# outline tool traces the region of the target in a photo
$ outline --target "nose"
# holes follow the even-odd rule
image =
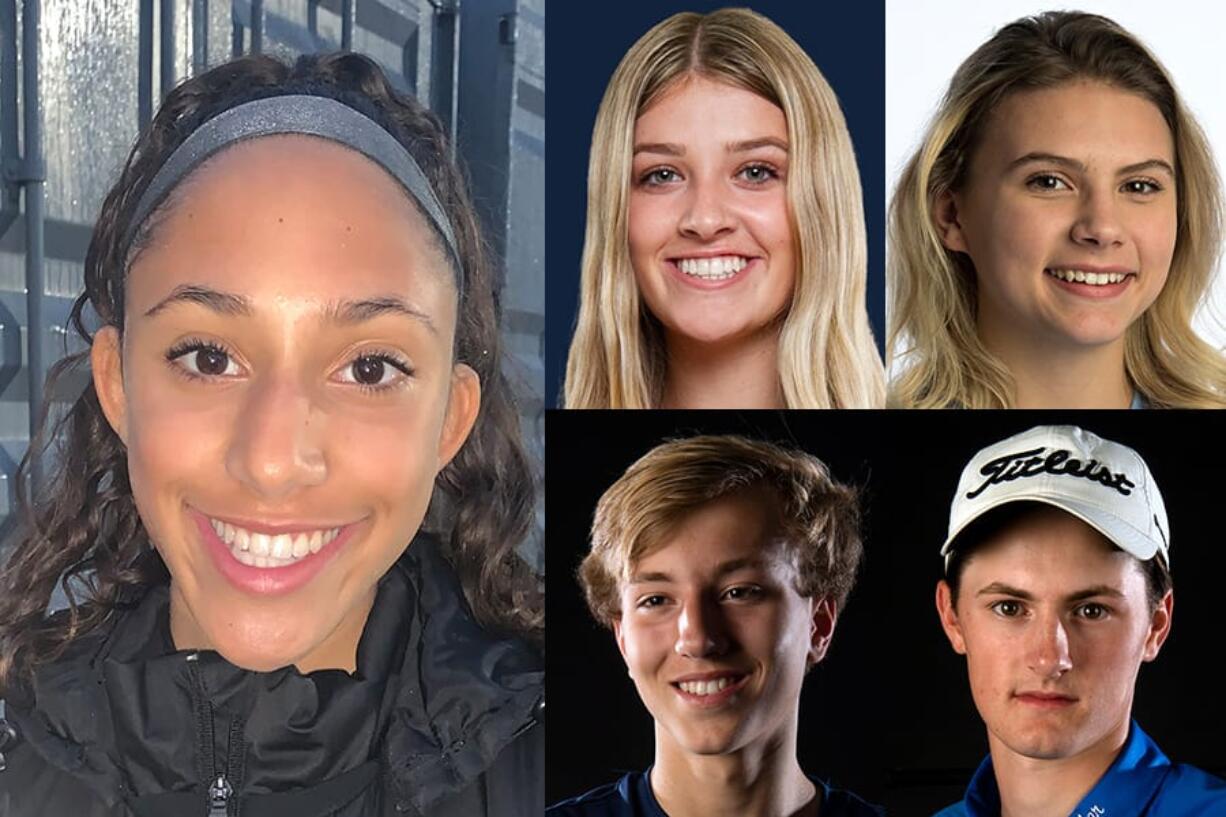
[[[704,598],[696,596],[684,602],[678,621],[678,632],[674,650],[678,655],[691,658],[701,658],[721,655],[727,652],[729,644],[728,634],[717,605]]]
[[[1042,678],[1058,678],[1072,668],[1072,663],[1067,630],[1059,615],[1051,614],[1046,616],[1040,616],[1030,627],[1029,642],[1026,646],[1028,664],[1031,670]]]
[[[717,182],[698,180],[692,183],[686,202],[686,206],[679,223],[679,231],[687,237],[707,241],[715,239],[735,230],[735,221],[728,207],[727,195],[722,185]]]
[[[1071,238],[1078,244],[1097,247],[1105,247],[1122,244],[1124,233],[1117,209],[1117,203],[1111,193],[1095,191],[1083,198],[1071,231]]]
[[[246,390],[242,409],[226,455],[226,472],[263,499],[281,499],[301,489],[322,483],[328,473],[322,444],[322,420],[307,389],[290,377],[270,377],[253,384]]]

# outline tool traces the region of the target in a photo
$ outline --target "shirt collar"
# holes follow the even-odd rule
[[[1133,720],[1126,743],[1111,765],[1095,785],[1070,814],[1070,817],[1140,817],[1144,814],[1171,768],[1171,762],[1149,736]],[[990,755],[979,767],[972,778],[964,801],[968,817],[998,817],[1001,809],[999,794]]]

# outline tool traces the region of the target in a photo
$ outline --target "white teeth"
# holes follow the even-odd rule
[[[706,681],[688,681],[679,683],[679,687],[684,691],[690,694],[702,696],[711,695],[724,689],[734,682],[729,678],[725,677],[714,680]]]
[[[266,556],[271,554],[271,537],[263,533],[250,533],[250,551],[257,556]]]
[[[1060,269],[1052,268],[1046,270],[1047,273],[1059,279],[1070,282],[1084,283],[1089,285],[1098,286],[1120,283],[1129,276],[1125,273],[1097,273],[1074,269]]]
[[[722,256],[713,258],[687,258],[678,260],[678,265],[682,272],[687,275],[713,281],[723,280],[731,277],[743,269],[749,263],[747,258],[736,256]]]
[[[270,554],[279,559],[287,559],[292,557],[293,545],[293,536],[286,534],[280,534],[272,537],[271,536],[270,545],[271,543]]]
[[[210,524],[216,534],[230,549],[236,560],[243,564],[259,567],[281,567],[292,564],[313,553],[317,553],[337,537],[342,529],[336,528],[291,534],[271,535],[247,530],[215,519],[210,519]]]

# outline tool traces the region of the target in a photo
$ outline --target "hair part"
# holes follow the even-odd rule
[[[377,121],[410,152],[425,174],[452,226],[467,279],[457,311],[454,359],[471,367],[481,379],[481,410],[468,440],[439,476],[423,529],[440,535],[476,618],[486,626],[541,641],[544,614],[542,584],[514,550],[533,524],[534,479],[520,440],[519,420],[510,385],[501,370],[499,281],[486,250],[462,171],[456,167],[440,121],[416,100],[395,90],[374,61],[353,53],[301,56],[292,66],[266,55],[240,57],[184,82],[169,94],[149,127],[139,137],[101,209],[85,261],[85,291],[74,303],[69,321],[87,346],[94,341],[86,311],[91,308],[103,325],[123,329],[126,273],[134,251],[122,242],[139,199],[167,158],[203,122],[244,102],[263,97],[302,93],[332,97]],[[16,484],[19,522],[10,556],[0,571],[0,694],[13,682],[29,679],[36,667],[60,656],[73,640],[92,631],[169,576],[139,518],[128,477],[126,448],[104,418],[92,380],[59,422],[49,422],[50,398],[60,383],[88,370],[89,350],[59,360],[48,375],[40,426],[18,470]],[[164,205],[142,225],[138,245],[155,240]],[[55,464],[44,485],[31,485],[30,468],[35,459]],[[69,607],[48,618],[47,606],[57,583],[65,590]]]
[[[661,400],[667,368],[663,328],[641,300],[628,250],[628,219],[634,129],[637,118],[676,83],[695,75],[748,90],[779,106],[786,117],[790,149],[787,191],[797,269],[795,290],[779,336],[779,379],[786,406],[813,408],[881,407],[884,400],[884,372],[865,310],[867,255],[861,189],[852,143],[837,98],[811,59],[781,28],[760,14],[744,9],[723,9],[705,15],[691,12],[675,14],[653,27],[630,48],[611,77],[597,115],[592,138],[578,318],[568,358],[564,390],[567,408],[652,408]]]
[[[709,435],[673,440],[657,446],[629,467],[599,499],[591,528],[591,552],[582,562],[578,575],[592,616],[607,627],[621,615],[621,591],[637,561],[661,545],[674,527],[689,513],[719,499],[751,490],[761,490],[776,499],[783,542],[797,565],[797,593],[806,598],[829,597],[842,610],[863,557],[858,491],[833,479],[823,462],[809,453],[735,435]]]
[[[1005,97],[1018,92],[1063,86],[1076,81],[1100,82],[1142,97],[1156,106],[1171,131],[1176,157],[1177,233],[1169,277],[1156,301],[1125,334],[1125,370],[1130,382],[1155,407],[1226,408],[1226,359],[1192,330],[1192,317],[1206,296],[1221,247],[1223,212],[1220,183],[1208,141],[1161,64],[1134,36],[1106,17],[1079,12],[1049,12],[1017,20],[1000,30],[960,65],[918,150],[903,170],[889,209],[890,324],[887,342],[887,363],[893,375],[888,404],[905,408],[1007,408],[1013,404],[1015,384],[1005,365],[986,348],[977,333],[977,280],[970,257],[943,247],[935,222],[935,205],[942,196],[961,189],[987,121]]]

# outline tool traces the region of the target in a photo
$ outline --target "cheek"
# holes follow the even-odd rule
[[[769,255],[772,287],[775,295],[790,298],[795,282],[797,254],[794,244],[792,223],[786,197],[781,187],[776,195],[756,194],[757,198],[747,199],[742,210],[741,220],[756,243]]]
[[[1030,279],[1015,272],[1042,266],[1043,258],[1059,240],[1061,234],[1060,219],[1036,203],[986,196],[971,200],[971,212],[963,218],[964,231],[971,258],[979,278],[989,288],[1008,289]]]
[[[360,496],[393,519],[420,519],[431,496],[436,474],[441,418],[434,412],[388,409],[383,412],[356,412],[337,407],[328,413],[325,445],[330,480],[335,488]]]
[[[1149,273],[1148,278],[1151,282],[1152,295],[1156,298],[1168,278],[1177,238],[1177,216],[1174,206],[1166,207],[1159,213],[1151,213],[1143,211],[1137,215],[1132,231],[1138,247],[1142,269]]]
[[[962,620],[968,676],[973,696],[976,700],[990,701],[1009,685],[1009,674],[1013,665],[1019,661],[1024,653],[1022,644],[1014,645],[997,633],[985,633],[965,616]]]
[[[674,203],[669,195],[631,193],[628,210],[628,243],[632,262],[637,272],[647,271],[649,262],[657,257],[666,243],[672,238],[677,220]]]
[[[175,500],[174,496],[159,497],[150,492],[177,494],[189,480],[203,476],[216,482],[222,478],[224,459],[236,413],[228,401],[188,399],[161,384],[155,379],[134,371],[128,382],[128,465],[133,490],[143,517],[151,513],[154,503]]]
[[[675,643],[675,634],[676,630],[663,621],[649,622],[624,618],[622,626],[622,637],[624,652],[624,660],[637,685],[641,679],[649,679],[671,654]]]

